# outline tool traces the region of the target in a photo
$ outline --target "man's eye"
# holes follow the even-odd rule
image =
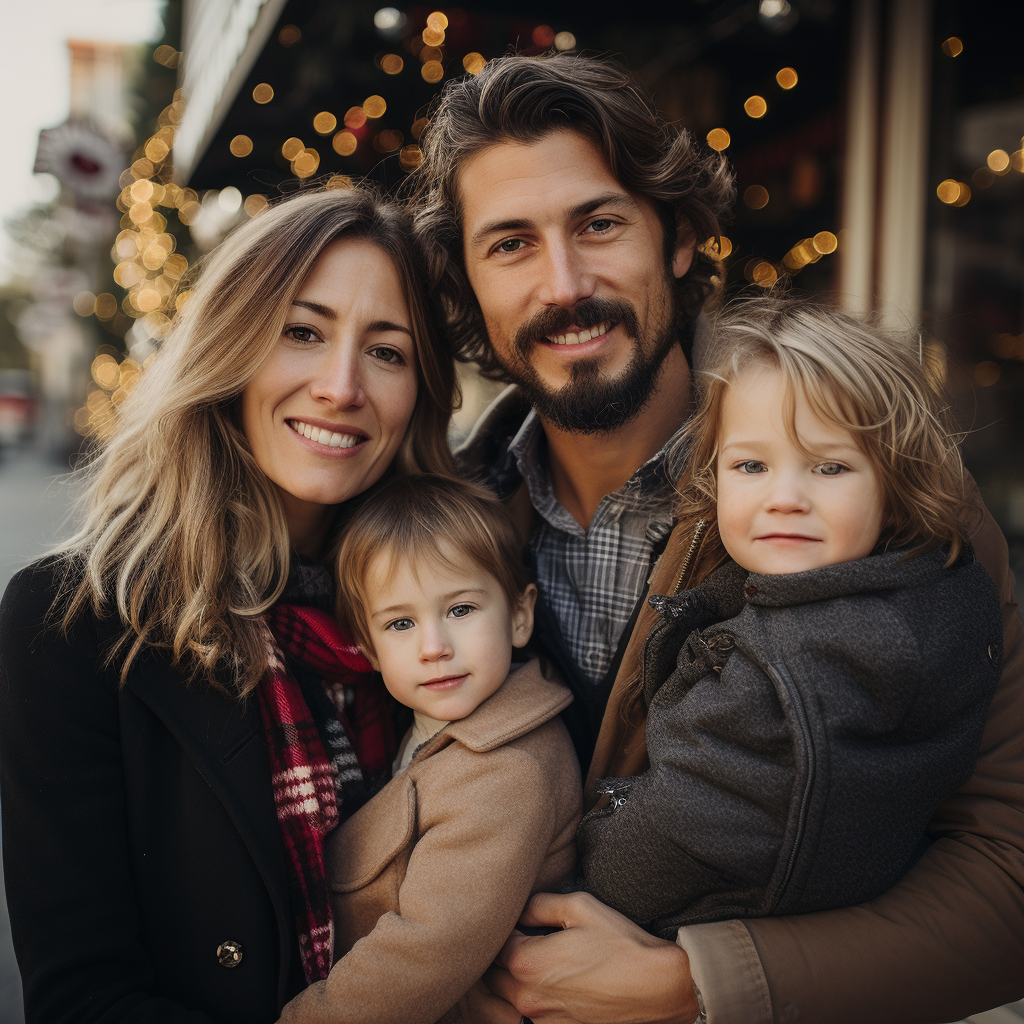
[[[736,468],[742,473],[752,474],[765,472],[766,468],[763,463],[755,460],[747,460],[738,464]]]
[[[386,628],[397,632],[406,631],[413,628],[414,624],[412,620],[408,618],[402,618],[389,623]]]
[[[513,253],[519,251],[525,244],[523,240],[518,238],[512,238],[501,242],[496,246],[497,251],[504,253]]]
[[[602,233],[608,231],[613,227],[615,222],[608,218],[600,218],[592,221],[588,225],[588,230],[597,233]]]
[[[473,606],[470,604],[459,604],[452,607],[449,612],[450,615],[457,618],[466,616],[473,610]]]

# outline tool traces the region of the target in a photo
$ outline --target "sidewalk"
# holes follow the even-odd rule
[[[61,467],[45,459],[30,448],[0,451],[0,594],[18,569],[33,560],[72,530],[68,518],[77,490],[67,479]],[[2,872],[0,868],[0,1024],[23,1024],[21,985],[13,952]]]

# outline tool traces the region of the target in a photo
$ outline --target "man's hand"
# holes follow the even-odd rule
[[[541,936],[527,936],[514,931],[484,978],[491,991],[509,1001],[526,1017],[545,1024],[693,1024],[699,1013],[687,956],[678,945],[652,936],[624,917],[583,892],[566,895],[539,893],[532,898],[521,919],[523,925],[558,927],[564,930]]]

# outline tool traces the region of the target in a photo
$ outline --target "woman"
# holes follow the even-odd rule
[[[212,255],[155,363],[120,408],[117,431],[94,463],[85,525],[63,552],[27,568],[12,581],[0,612],[0,733],[4,854],[8,899],[29,1021],[273,1022],[286,1000],[330,967],[330,923],[321,857],[323,833],[356,807],[386,756],[388,717],[356,651],[330,629],[330,579],[320,565],[343,504],[373,486],[387,471],[449,471],[446,429],[455,389],[453,366],[433,338],[418,264],[403,213],[357,189],[300,196],[268,210],[238,230]]]

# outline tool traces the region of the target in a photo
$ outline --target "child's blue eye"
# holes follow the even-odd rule
[[[449,614],[455,617],[463,617],[469,614],[473,610],[473,606],[469,604],[461,604],[451,607]]]
[[[816,469],[821,475],[828,476],[836,476],[840,475],[846,471],[848,467],[838,462],[826,462],[818,465]]]
[[[755,460],[747,460],[740,463],[736,467],[740,472],[750,474],[761,473],[765,471],[765,467],[763,463]]]
[[[413,620],[406,618],[401,618],[388,624],[387,629],[391,629],[395,631],[405,631],[413,628],[414,624]]]

